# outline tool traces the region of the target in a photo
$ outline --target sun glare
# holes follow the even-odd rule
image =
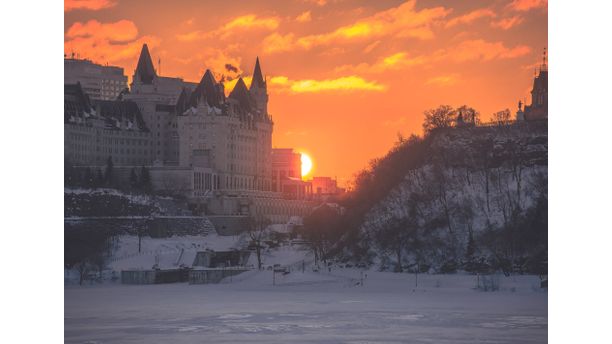
[[[309,174],[312,168],[312,161],[310,157],[304,153],[301,153],[301,173],[302,177],[304,177]]]

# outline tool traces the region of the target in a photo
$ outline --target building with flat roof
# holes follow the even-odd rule
[[[83,90],[93,100],[116,100],[119,95],[127,88],[127,77],[124,73],[123,68],[112,66],[106,66],[94,63],[90,60],[84,59],[68,58],[64,58],[64,84],[73,84],[80,83]]]
[[[296,152],[291,148],[278,148],[272,150],[272,191],[282,193],[284,197],[291,199],[304,199],[309,198],[312,193],[312,187],[311,183],[303,181],[301,177],[301,154]]]

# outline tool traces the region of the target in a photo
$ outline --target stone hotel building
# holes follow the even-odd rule
[[[216,81],[212,72],[207,69],[198,85],[177,78],[159,76],[154,68],[148,47],[144,44],[129,89],[119,94],[115,101],[91,101],[80,84],[65,81],[65,157],[76,166],[103,166],[110,155],[116,166],[127,168],[149,166],[153,185],[157,191],[182,193],[187,196],[196,209],[201,209],[204,214],[217,215],[263,215],[277,222],[286,221],[293,216],[302,216],[308,213],[313,205],[300,192],[288,196],[273,186],[272,165],[272,142],[273,122],[268,110],[267,84],[257,58],[250,87],[240,78],[227,97],[223,84]]]

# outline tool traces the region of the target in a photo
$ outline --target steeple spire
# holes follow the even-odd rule
[[[262,88],[266,88],[266,84],[263,77],[259,61],[259,59],[257,56],[252,80],[250,88],[251,90],[255,87]]]
[[[143,84],[151,84],[154,78],[157,76],[154,67],[148,48],[147,44],[145,43],[142,48],[135,73],[135,79],[139,79]]]

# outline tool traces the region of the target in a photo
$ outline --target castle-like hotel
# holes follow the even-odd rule
[[[268,112],[268,98],[267,85],[257,58],[250,86],[240,78],[227,97],[222,83],[216,81],[211,71],[207,69],[198,85],[179,79],[157,75],[146,43],[142,49],[129,89],[120,87],[121,75],[117,75],[116,67],[107,67],[93,64],[87,60],[65,59],[65,89],[64,110],[65,160],[74,167],[102,168],[108,163],[109,157],[123,180],[128,181],[131,172],[147,165],[154,190],[163,193],[179,193],[187,197],[192,205],[206,214],[229,215],[263,215],[274,221],[286,221],[293,216],[302,216],[308,213],[313,205],[308,196],[312,194],[312,183],[301,182],[299,163],[290,149],[272,150],[273,119]]]

